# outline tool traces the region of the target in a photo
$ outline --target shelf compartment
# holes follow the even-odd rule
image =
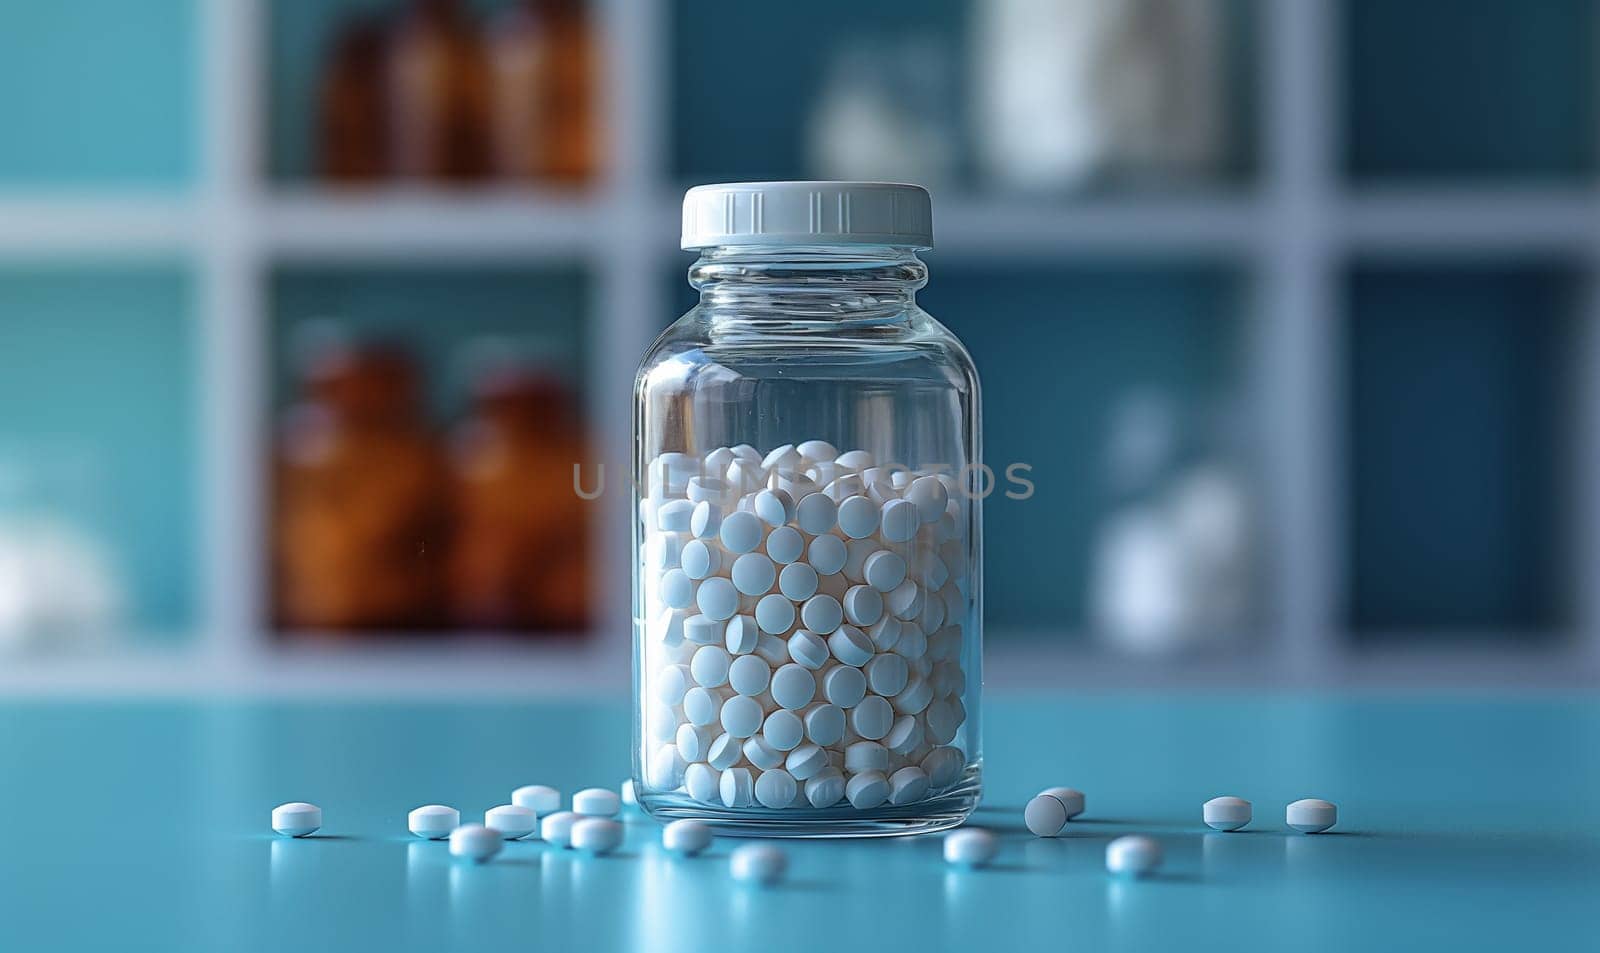
[[[1359,644],[1511,634],[1522,640],[1550,636],[1568,623],[1571,575],[1563,521],[1573,489],[1567,475],[1575,425],[1572,402],[1576,278],[1561,262],[1466,262],[1403,265],[1358,262],[1350,274],[1345,369],[1348,458],[1345,616]]]

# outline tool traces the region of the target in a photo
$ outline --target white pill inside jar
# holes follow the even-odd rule
[[[1067,810],[1060,800],[1047,793],[1041,793],[1032,798],[1024,808],[1024,822],[1030,832],[1039,837],[1055,837],[1065,829],[1068,821]]]
[[[680,664],[666,665],[657,671],[655,677],[655,692],[658,701],[669,706],[681,704],[686,693],[693,685],[688,667]]]
[[[869,686],[875,694],[888,698],[892,698],[905,688],[909,677],[909,668],[904,658],[892,653],[883,653],[873,656],[863,669]]]
[[[884,539],[891,542],[906,542],[913,538],[921,524],[920,514],[915,504],[905,499],[893,499],[884,504],[881,510],[881,531]]]
[[[696,593],[695,602],[701,613],[709,619],[716,621],[726,621],[736,613],[739,602],[739,594],[730,580],[720,577],[714,577],[701,582]]]
[[[1161,864],[1162,852],[1158,843],[1150,838],[1136,835],[1117,838],[1108,844],[1106,850],[1106,867],[1109,873],[1121,876],[1137,877],[1146,875],[1156,870]]]
[[[456,828],[449,836],[449,850],[453,856],[477,862],[484,862],[499,852],[502,846],[502,836],[497,832],[482,826],[473,824]]]
[[[540,817],[560,810],[561,794],[558,789],[544,785],[526,785],[513,790],[511,799],[513,804],[533,809]]]
[[[292,837],[303,837],[315,832],[322,826],[322,811],[320,807],[306,802],[290,802],[277,806],[271,813],[271,826],[276,833]]]
[[[835,462],[841,469],[858,471],[874,466],[875,458],[870,452],[859,449],[842,452],[836,457]]]
[[[689,533],[698,541],[716,540],[719,536],[724,513],[719,505],[711,502],[700,502],[695,504],[689,520]]]
[[[815,776],[830,765],[827,750],[813,743],[806,743],[796,747],[787,755],[784,767],[797,781],[804,782]]]
[[[895,721],[889,732],[883,739],[883,744],[894,753],[907,757],[924,743],[926,735],[922,722],[914,716],[900,715]]]
[[[690,530],[690,522],[697,503],[684,499],[676,499],[660,504],[656,510],[657,528],[664,532],[686,532]]]
[[[704,822],[692,819],[681,819],[670,822],[662,828],[662,847],[668,851],[684,856],[693,856],[703,851],[710,846],[713,840],[712,828]]]
[[[764,522],[773,527],[780,527],[792,521],[795,515],[795,503],[789,493],[781,489],[763,489],[755,494],[752,506],[754,514]]]
[[[823,667],[831,657],[827,641],[816,634],[801,628],[789,637],[787,644],[788,653],[794,662],[814,671]]]
[[[889,797],[889,785],[886,777],[880,770],[853,775],[847,782],[845,794],[851,805],[858,810],[868,810],[881,806]]]
[[[771,676],[771,668],[765,660],[755,655],[742,655],[733,659],[729,666],[727,679],[729,684],[737,694],[751,696],[758,695],[766,690]]]
[[[898,554],[885,550],[878,550],[867,556],[862,565],[862,574],[867,584],[880,592],[889,592],[905,580],[906,566],[904,559]]]
[[[837,449],[829,442],[822,440],[809,440],[796,445],[795,449],[803,459],[809,462],[814,462],[834,461],[839,455]]]
[[[787,869],[787,857],[779,848],[763,844],[753,844],[735,848],[730,857],[730,874],[735,881],[761,886],[770,886],[782,879]]]
[[[658,532],[650,534],[645,544],[645,563],[648,568],[664,571],[679,565],[683,551],[687,545],[680,534]]]
[[[684,724],[678,727],[674,737],[674,742],[682,759],[689,764],[703,760],[716,733],[713,726],[699,726]]]
[[[592,817],[585,817],[574,824],[570,834],[570,847],[596,855],[606,854],[616,849],[623,841],[623,825],[611,819]]]
[[[647,778],[652,786],[664,790],[676,789],[683,781],[686,764],[680,752],[675,744],[663,744],[651,754],[647,769]]]
[[[724,622],[699,613],[685,619],[683,625],[684,638],[690,643],[699,646],[718,644],[724,641],[726,628]]]
[[[730,487],[728,483],[718,477],[706,476],[693,476],[688,479],[685,492],[688,499],[697,503],[702,502],[717,502],[730,495]]]
[[[794,518],[801,530],[815,537],[829,532],[837,524],[838,504],[826,494],[818,492],[805,497],[796,505]]]
[[[833,535],[825,535],[814,538],[807,548],[807,560],[820,576],[828,576],[839,572],[844,565],[848,555],[844,541]]]
[[[844,754],[844,769],[851,774],[859,774],[873,771],[886,772],[890,763],[889,752],[883,745],[873,741],[857,741],[845,747]]]
[[[683,705],[684,717],[693,725],[699,726],[712,724],[717,721],[722,705],[722,697],[710,689],[697,685],[685,694]]]
[[[557,811],[542,818],[539,825],[540,838],[547,843],[559,847],[569,847],[571,830],[579,818],[578,814],[568,811]]]
[[[709,546],[703,541],[696,539],[684,545],[680,558],[680,565],[684,573],[692,580],[701,580],[716,574],[720,568],[720,551]]]
[[[805,781],[804,792],[806,800],[813,807],[819,809],[829,807],[837,803],[845,796],[845,780],[841,771],[833,767],[827,767]]]
[[[1286,823],[1295,830],[1310,834],[1324,832],[1337,824],[1337,807],[1324,799],[1306,798],[1290,803],[1286,810]]]
[[[929,778],[921,768],[914,766],[906,766],[889,775],[889,803],[898,806],[914,803],[926,797],[929,790]]]
[[[537,815],[534,810],[513,804],[494,807],[485,812],[484,826],[499,833],[505,840],[514,840],[523,838],[533,833],[537,828]]]
[[[879,506],[866,496],[857,495],[846,498],[837,505],[836,522],[842,532],[851,539],[862,539],[870,536],[878,530],[881,516]]]
[[[851,711],[850,726],[863,738],[876,741],[885,737],[893,726],[895,713],[888,700],[878,695],[867,695]]]
[[[761,543],[763,533],[762,524],[759,518],[752,513],[740,511],[730,514],[722,520],[719,537],[724,547],[735,554],[744,554],[752,551]]]
[[[885,607],[901,620],[910,620],[916,618],[921,612],[924,605],[925,593],[921,586],[911,579],[907,579],[884,596]]]
[[[965,828],[946,835],[943,845],[943,855],[947,863],[958,866],[973,868],[985,866],[998,854],[998,841],[989,831],[973,828]]]
[[[868,687],[865,675],[861,670],[850,666],[841,665],[826,672],[822,678],[823,693],[829,703],[844,709],[849,709],[859,704],[865,696]]]
[[[782,571],[778,573],[778,590],[788,599],[795,602],[802,602],[813,596],[817,591],[819,578],[813,566],[802,562],[795,562],[783,567]]]
[[[846,619],[856,626],[871,626],[881,618],[883,611],[883,597],[877,590],[867,585],[858,585],[848,589],[842,602]]]
[[[751,596],[763,595],[771,590],[776,579],[776,570],[773,562],[767,556],[754,552],[739,556],[734,562],[731,571],[732,582],[739,592]]]
[[[724,631],[724,644],[729,653],[735,655],[745,655],[755,651],[760,635],[759,627],[752,616],[740,614],[735,616],[728,621]]]
[[[762,730],[762,738],[770,746],[778,751],[787,753],[800,745],[804,738],[804,727],[801,717],[792,710],[781,708],[768,715]]]
[[[895,648],[902,634],[904,623],[890,615],[885,615],[872,625],[867,630],[876,650],[880,652],[887,652]]]
[[[738,763],[743,755],[741,741],[726,733],[722,733],[713,740],[707,751],[707,764],[718,771],[724,771]]]
[[[794,710],[803,708],[811,702],[816,690],[816,681],[811,671],[799,664],[791,662],[778,668],[771,678],[770,691],[772,699],[783,708]]]
[[[720,783],[720,793],[723,806],[730,808],[750,807],[754,802],[753,779],[750,769],[738,767],[723,771]]]
[[[912,480],[905,492],[905,499],[915,505],[918,511],[921,524],[936,524],[945,514],[949,500],[946,486],[936,476],[925,476]]]
[[[755,781],[754,791],[756,800],[764,806],[774,809],[787,808],[796,797],[798,786],[794,778],[781,768],[774,768],[763,770]]]
[[[870,637],[859,629],[849,625],[841,625],[828,638],[828,644],[832,655],[846,666],[859,667],[866,665],[875,655],[875,647]]]
[[[660,579],[660,595],[663,603],[672,609],[686,609],[695,602],[696,588],[695,582],[683,569],[672,569],[663,574]]]
[[[780,594],[773,593],[762,597],[755,607],[755,619],[761,631],[774,635],[782,635],[787,633],[793,625],[796,614],[794,604]]]
[[[932,702],[933,694],[931,685],[922,677],[912,676],[904,689],[891,700],[892,706],[900,713],[913,715],[921,713],[927,709]]]
[[[760,735],[747,739],[741,747],[745,759],[753,766],[758,769],[765,770],[780,766],[784,762],[785,754],[772,748]]]
[[[574,793],[572,801],[572,809],[577,814],[594,817],[613,817],[620,812],[620,800],[616,792],[606,788],[587,788]]]
[[[830,595],[818,594],[805,601],[801,611],[801,619],[806,628],[819,635],[825,636],[834,632],[843,621],[843,610],[839,601]]]
[[[1252,820],[1252,806],[1249,801],[1233,796],[1221,796],[1206,801],[1202,808],[1203,821],[1207,826],[1220,831],[1236,831],[1247,825]]]
[[[408,813],[408,828],[412,834],[427,839],[442,839],[448,837],[451,831],[460,825],[460,815],[458,810],[452,807],[434,804],[416,808]]]
[[[759,639],[754,653],[769,663],[770,667],[777,667],[787,663],[790,659],[785,639],[769,634],[762,634]]]
[[[781,468],[792,469],[799,466],[803,459],[793,444],[785,444],[771,450],[762,460],[762,466],[768,469]]]
[[[846,726],[844,710],[835,704],[828,703],[812,706],[804,711],[802,719],[805,725],[807,738],[817,746],[828,747],[840,742]]]
[[[751,737],[759,730],[764,720],[764,712],[759,702],[750,696],[736,695],[721,706],[720,722],[725,732],[735,738],[744,739]]]
[[[930,777],[930,786],[934,789],[941,789],[955,782],[964,766],[964,759],[960,751],[951,747],[936,747],[922,759],[921,766]]]
[[[766,544],[767,555],[775,562],[781,564],[791,564],[800,559],[804,552],[805,542],[798,530],[788,526],[781,526],[773,530],[768,536]]]

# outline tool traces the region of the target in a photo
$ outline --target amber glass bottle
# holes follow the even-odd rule
[[[573,487],[573,464],[588,463],[572,393],[556,379],[521,368],[499,368],[485,374],[474,384],[474,403],[469,416],[458,425],[452,441],[451,464],[456,531],[449,580],[456,623],[466,628],[573,633],[585,628],[589,612],[589,515],[596,503],[580,499]]]
[[[489,85],[487,64],[477,30],[458,0],[414,0],[397,22],[391,36],[388,59],[388,99],[391,154],[394,171],[402,177],[459,181],[483,178],[488,168]]]
[[[445,481],[440,455],[420,415],[416,370],[405,353],[387,347],[371,346],[330,351],[314,358],[303,382],[303,400],[284,417],[276,461],[274,551],[276,617],[281,627],[329,632],[359,630],[407,631],[437,626],[441,620],[445,527],[443,508]]]
[[[493,153],[496,173],[507,178],[547,180],[563,184],[580,184],[592,178],[597,166],[596,38],[585,5],[579,0],[523,0],[494,20],[488,38],[493,77]]]
[[[362,182],[378,179],[387,172],[384,90],[385,35],[381,22],[369,16],[353,15],[343,22],[330,45],[319,84],[317,149],[319,173],[325,178],[346,182]]]

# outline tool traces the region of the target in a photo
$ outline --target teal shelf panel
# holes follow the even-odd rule
[[[1444,633],[1546,633],[1566,622],[1571,575],[1566,556],[1572,423],[1574,275],[1557,263],[1476,264],[1468,266],[1358,266],[1351,275],[1345,375],[1349,453],[1346,621],[1363,641],[1399,634],[1425,639]]]
[[[0,88],[7,91],[0,104],[0,187],[184,187],[196,177],[199,128],[198,8],[194,0],[54,0],[42,3],[9,3],[0,8]]]
[[[0,455],[17,483],[17,505],[67,521],[101,541],[128,590],[131,627],[174,639],[195,620],[196,529],[200,521],[197,344],[191,277],[179,266],[84,266],[0,267]]]
[[[1597,20],[1592,0],[1543,0],[1535,4],[1508,0],[1346,0],[1343,60],[1346,171],[1355,181],[1486,179],[1578,181],[1593,172],[1595,161],[1596,72],[1593,51]]]

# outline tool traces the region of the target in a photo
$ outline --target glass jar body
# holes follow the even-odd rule
[[[953,335],[914,303],[926,270],[910,251],[876,246],[869,249],[709,249],[690,274],[703,300],[659,338],[641,365],[635,390],[634,497],[635,782],[643,808],[659,818],[700,817],[727,833],[769,836],[851,836],[921,832],[956,826],[974,809],[980,793],[981,555],[979,384],[971,359]]]

